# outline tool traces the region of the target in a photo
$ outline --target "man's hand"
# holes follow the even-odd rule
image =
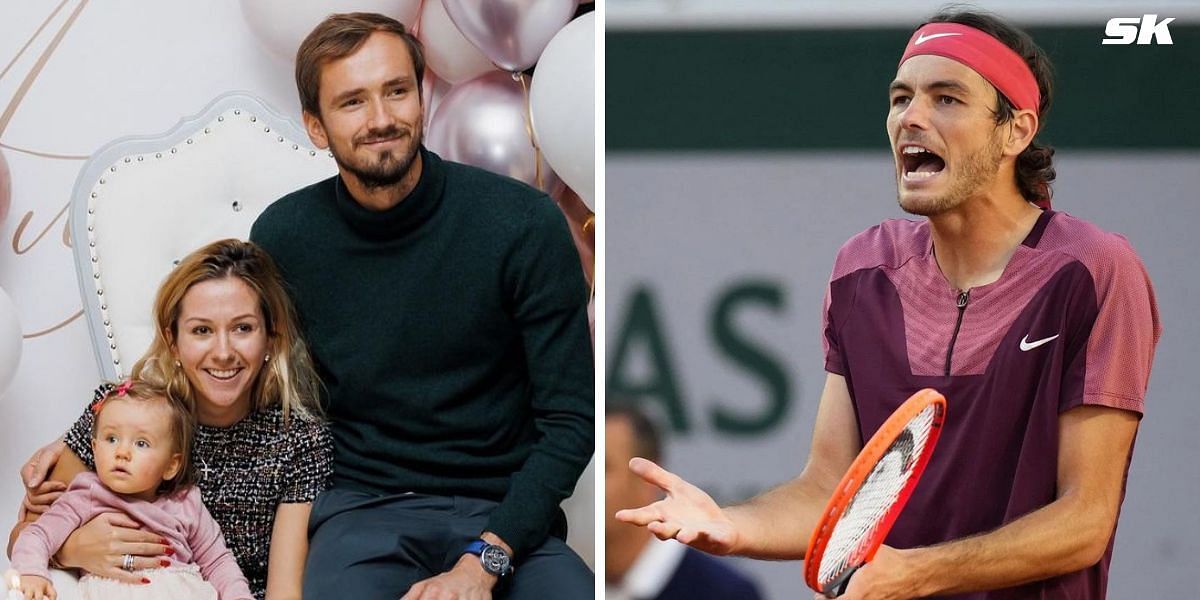
[[[641,508],[621,510],[615,515],[618,520],[645,527],[660,539],[665,540],[673,538],[680,542],[712,554],[725,555],[735,551],[739,541],[739,535],[733,522],[708,494],[674,474],[643,458],[633,458],[628,467],[636,474],[665,492],[667,498]]]
[[[465,553],[451,570],[431,578],[417,582],[400,600],[491,600],[492,590],[498,578],[484,571],[477,556]]]
[[[92,574],[132,584],[149,583],[144,578],[122,569],[125,553],[134,556],[133,569],[138,570],[167,566],[171,564],[167,557],[175,552],[161,536],[141,530],[138,523],[123,513],[105,513],[94,518],[71,534],[58,554],[59,560],[65,567],[82,569]]]
[[[914,573],[912,562],[906,552],[886,546],[881,546],[872,560],[854,573],[845,594],[841,595],[839,600],[907,600],[921,596],[913,579]],[[814,600],[825,600],[825,595],[818,593],[814,595]]]
[[[47,579],[39,576],[29,575],[22,575],[20,578],[20,589],[23,595],[26,600],[41,600],[44,598],[51,600],[56,600],[57,596],[56,592],[51,582]]]

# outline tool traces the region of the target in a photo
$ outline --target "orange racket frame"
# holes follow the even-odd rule
[[[815,591],[825,593],[818,581],[820,562],[836,525],[850,502],[858,492],[862,485],[896,439],[914,417],[931,405],[936,407],[929,435],[922,452],[913,468],[913,473],[876,529],[863,563],[870,561],[889,532],[918,482],[940,434],[946,411],[946,401],[943,395],[927,387],[910,396],[880,427],[863,448],[843,477],[826,507],[812,535],[806,552],[804,574],[806,583]]]

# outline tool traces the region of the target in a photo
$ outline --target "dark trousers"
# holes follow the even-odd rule
[[[465,546],[480,535],[497,503],[474,498],[410,494],[380,497],[342,489],[331,489],[319,495],[313,504],[309,524],[309,549],[304,578],[304,597],[308,600],[343,598],[397,600],[414,584],[449,570],[462,557]],[[552,537],[527,556],[516,557],[514,574],[502,578],[493,591],[493,598],[509,600],[592,599],[595,576],[586,565],[563,541]]]

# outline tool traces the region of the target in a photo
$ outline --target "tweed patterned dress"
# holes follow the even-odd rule
[[[253,412],[231,427],[196,426],[193,461],[203,502],[221,528],[226,542],[244,573],[257,599],[264,599],[270,542],[276,509],[280,503],[304,503],[313,501],[319,492],[327,488],[332,471],[332,438],[323,422],[293,416],[285,427],[279,406]],[[94,468],[91,440],[93,414],[90,405],[65,436],[66,445],[90,467]],[[108,393],[108,384],[97,389],[94,401]]]

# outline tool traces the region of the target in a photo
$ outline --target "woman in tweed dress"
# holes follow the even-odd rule
[[[132,376],[163,385],[190,403],[197,416],[195,455],[203,501],[213,515],[257,598],[298,598],[307,545],[306,527],[312,499],[327,486],[332,460],[332,440],[320,417],[317,380],[281,278],[269,257],[255,245],[237,240],[223,240],[201,248],[182,260],[160,287],[153,310],[158,332],[150,348],[133,369]],[[140,580],[128,572],[160,564],[168,548],[158,536],[137,529],[137,523],[122,514],[107,514],[94,519],[71,536],[56,557],[62,566],[134,583]],[[27,521],[35,520],[77,474],[94,466],[89,439],[92,415],[87,409],[65,436],[36,454],[21,474],[30,490],[25,505],[28,510],[9,542]],[[39,481],[52,466],[54,470],[45,482]]]

